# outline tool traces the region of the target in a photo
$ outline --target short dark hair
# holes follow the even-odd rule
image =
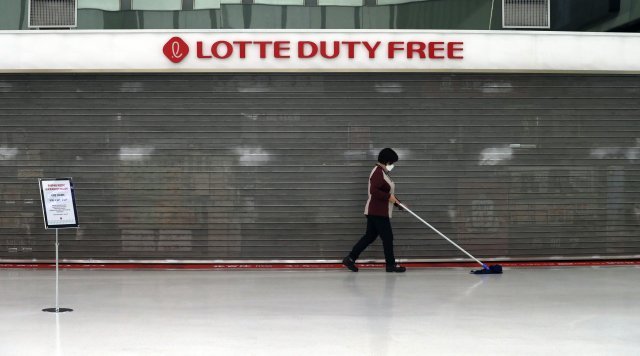
[[[390,148],[383,148],[385,149],[381,150],[378,156],[378,162],[382,164],[392,164],[398,161],[399,158],[396,152]]]

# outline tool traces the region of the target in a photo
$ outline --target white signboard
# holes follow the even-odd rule
[[[640,73],[640,34],[530,31],[356,30],[229,30],[114,30],[55,30],[51,31],[0,31],[0,72],[290,72],[334,72],[338,71],[359,72],[363,71],[384,72],[402,71],[425,72],[587,72]]]
[[[79,226],[75,201],[74,187],[71,178],[53,178],[51,179],[40,179],[39,182],[44,219],[46,229],[71,228],[76,228]]]

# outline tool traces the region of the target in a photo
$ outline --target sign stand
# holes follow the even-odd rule
[[[75,228],[79,227],[75,198],[74,187],[71,178],[57,178],[55,179],[40,179],[39,182],[45,225],[46,229],[54,228],[56,232],[55,250],[56,260],[55,302],[55,307],[42,309],[45,312],[61,313],[74,311],[70,308],[59,308],[59,228]]]
[[[55,245],[56,259],[56,274],[55,297],[55,308],[49,308],[41,309],[45,312],[56,312],[54,313],[70,312],[74,310],[70,308],[59,308],[59,240],[58,242],[59,229],[56,228],[56,241]]]

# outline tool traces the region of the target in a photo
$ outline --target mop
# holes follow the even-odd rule
[[[479,270],[473,270],[469,273],[478,274],[502,274],[502,265],[494,265],[488,266],[476,258],[457,244],[435,228],[401,203],[398,202],[398,204],[401,208],[405,210],[415,217],[434,231],[472,259],[481,265],[483,268]]]

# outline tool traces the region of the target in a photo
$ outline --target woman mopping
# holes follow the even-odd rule
[[[398,199],[394,196],[395,186],[388,173],[394,168],[394,163],[398,161],[398,155],[390,148],[385,148],[378,154],[378,163],[373,169],[369,177],[368,192],[368,199],[366,203],[364,213],[367,220],[367,225],[365,234],[354,246],[348,256],[343,259],[343,265],[353,272],[357,272],[358,268],[355,263],[359,256],[379,235],[382,240],[386,264],[386,272],[405,272],[406,268],[396,264],[393,249],[393,234],[390,221],[394,205],[402,210],[398,204]]]

